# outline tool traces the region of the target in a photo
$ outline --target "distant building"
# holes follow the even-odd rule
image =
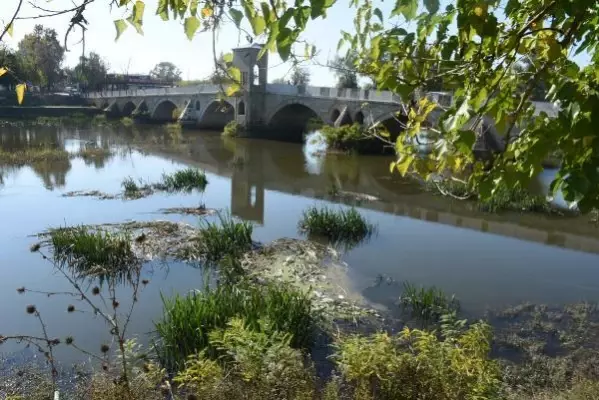
[[[148,75],[124,74],[107,74],[102,89],[104,91],[133,90],[149,88],[166,87],[172,87],[175,82],[172,82],[156,79]]]

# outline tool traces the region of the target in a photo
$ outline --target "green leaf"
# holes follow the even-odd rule
[[[190,13],[192,16],[196,16],[197,15],[197,11],[199,2],[199,0],[191,0],[190,7]]]
[[[458,137],[454,144],[459,152],[465,155],[472,155],[472,149],[476,140],[476,133],[471,130],[460,130],[458,133]]]
[[[184,29],[187,36],[189,40],[192,40],[197,30],[199,29],[200,25],[200,21],[198,17],[194,16],[189,16],[191,17],[186,18],[184,22]]]
[[[428,12],[432,14],[436,14],[439,9],[439,0],[424,0],[424,4]]]
[[[396,6],[392,12],[392,16],[402,14],[406,20],[411,20],[415,18],[417,14],[418,4],[418,0],[397,0]]]
[[[11,23],[7,26],[6,30],[7,34],[12,37],[13,35],[13,31],[14,25],[15,24]]]
[[[241,88],[239,84],[235,83],[230,85],[226,88],[226,95],[229,97],[231,97],[235,95]]]
[[[231,17],[237,28],[241,27],[240,26],[241,21],[243,18],[243,14],[241,11],[232,8],[232,9],[229,10],[229,13]]]
[[[405,176],[415,157],[411,154],[406,154],[408,155],[403,155],[398,162],[397,161],[396,167],[399,173],[403,176]]]
[[[168,21],[169,17],[168,12],[168,0],[160,0],[157,8],[156,15],[159,15],[163,21]]]
[[[115,27],[117,31],[117,35],[115,39],[115,41],[119,39],[122,34],[127,28],[128,26],[125,20],[122,19],[114,21]]]
[[[228,64],[232,62],[233,60],[233,53],[227,53],[223,55],[222,58],[223,61]]]
[[[143,16],[145,9],[145,2],[138,0],[133,7],[130,17],[126,20],[134,27],[138,33],[143,35],[143,28],[142,30],[143,22]]]
[[[236,82],[240,82],[241,80],[241,73],[239,69],[235,67],[232,67],[228,68],[228,73],[232,79]]]
[[[312,0],[310,1],[311,7],[311,18],[314,19],[326,15],[326,9],[330,7],[334,4],[336,0]]]
[[[266,22],[263,16],[257,15],[253,16],[255,17],[250,18],[250,23],[252,27],[252,29],[255,35],[259,35],[263,33],[266,27]]]
[[[380,9],[379,8],[375,8],[373,12],[374,15],[378,17],[381,23],[385,22],[384,21],[383,15]]]

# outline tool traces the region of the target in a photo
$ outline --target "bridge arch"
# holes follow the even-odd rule
[[[133,112],[137,107],[133,102],[134,101],[129,101],[123,106],[121,112],[122,116],[126,116],[127,117],[131,116]]]
[[[269,129],[276,133],[284,140],[291,140],[295,141],[303,139],[303,134],[306,133],[310,120],[321,119],[318,113],[309,106],[299,101],[293,101],[282,105],[273,113],[268,122]]]
[[[171,122],[175,121],[178,117],[178,115],[175,115],[178,110],[178,108],[176,104],[169,100],[164,100],[159,102],[154,109],[151,114],[151,118],[156,121],[165,122]]]
[[[198,126],[202,128],[211,129],[222,129],[224,126],[235,118],[235,109],[233,105],[227,101],[223,100],[214,100],[208,104],[198,119]]]
[[[109,105],[108,101],[106,101],[102,103],[101,108],[103,111],[107,109],[108,108],[110,104]]]
[[[351,116],[349,107],[346,107],[346,105],[340,104],[335,104],[330,110],[329,114],[331,119],[331,124],[335,124],[336,122],[344,111],[345,109],[345,113],[343,116],[341,122],[340,120],[340,125],[350,125],[354,123]]]
[[[363,112],[364,111],[360,110],[355,114],[354,119],[354,121],[359,124],[362,125],[363,125],[365,121],[365,117]]]

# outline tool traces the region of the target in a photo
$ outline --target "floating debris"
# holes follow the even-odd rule
[[[102,192],[98,190],[91,190],[87,191],[83,190],[78,191],[72,191],[62,194],[62,197],[95,197],[101,200],[110,200],[115,199],[119,197],[118,195],[114,195]]]
[[[198,207],[176,207],[172,208],[160,209],[159,212],[163,214],[175,214],[196,215],[196,216],[211,215],[217,211],[213,209],[209,209],[204,206],[200,206]]]

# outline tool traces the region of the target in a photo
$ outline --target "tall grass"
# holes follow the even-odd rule
[[[200,221],[199,242],[200,253],[203,259],[209,263],[217,263],[227,256],[233,259],[237,258],[252,248],[252,243],[253,224],[247,221],[237,221],[228,213],[218,215],[218,222],[211,222],[204,220]]]
[[[448,296],[440,289],[434,286],[430,287],[419,287],[409,282],[404,282],[403,291],[400,297],[400,306],[410,312],[412,318],[420,320],[424,325],[438,321],[440,317],[446,314],[459,311],[460,305],[458,300],[453,296]]]
[[[172,299],[163,297],[164,312],[162,319],[155,324],[159,339],[156,345],[158,357],[166,368],[171,371],[181,370],[188,356],[204,351],[212,358],[220,356],[220,351],[209,343],[209,333],[226,327],[231,318],[239,316],[243,317],[247,325],[255,329],[259,329],[261,320],[267,319],[274,330],[290,333],[293,337],[291,343],[294,348],[308,348],[313,340],[316,314],[309,297],[287,286],[261,286],[243,284],[239,285],[220,285],[214,289],[209,289],[186,296],[175,295]]]
[[[203,171],[193,168],[185,168],[187,169],[179,170],[172,174],[163,174],[162,181],[158,186],[162,189],[169,191],[183,191],[181,190],[190,191],[195,189],[203,191],[208,183],[206,175]]]
[[[304,211],[301,219],[298,224],[299,231],[310,236],[319,236],[327,239],[334,243],[344,243],[350,245],[354,245],[371,236],[375,229],[374,225],[368,222],[359,212],[352,208],[347,210],[340,209],[336,210],[330,209],[326,207],[320,208],[313,206]]]
[[[126,234],[116,234],[99,230],[92,230],[84,226],[53,229],[50,233],[50,244],[53,254],[54,260],[57,265],[68,267],[75,276],[84,277],[96,276],[101,277],[119,277],[124,278],[130,276],[131,269],[139,265],[138,260],[132,250],[130,239]]]

